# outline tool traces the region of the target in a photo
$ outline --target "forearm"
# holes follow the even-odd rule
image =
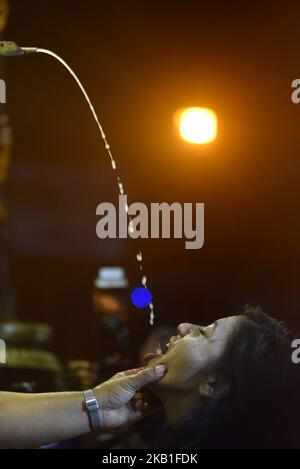
[[[49,443],[64,440],[85,434],[90,432],[89,418],[83,406],[83,394],[79,392],[39,394],[21,394],[0,392],[0,448],[34,448]]]
[[[21,394],[0,392],[0,448],[35,448],[48,443],[56,442],[76,437],[90,432],[90,418],[84,404],[85,400],[82,392],[55,393],[43,394]],[[136,391],[149,384],[159,381],[167,370],[163,364],[155,367],[129,370],[118,374],[106,382],[94,388],[94,395],[100,405],[100,420],[102,429],[118,429],[133,422],[143,415],[143,410],[136,405],[132,405]]]

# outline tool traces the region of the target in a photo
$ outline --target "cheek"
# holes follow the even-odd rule
[[[186,344],[181,344],[172,351],[169,356],[169,379],[175,382],[180,383],[184,385],[188,385],[194,376],[200,372],[205,355],[204,351],[195,343],[184,343]]]
[[[186,346],[184,351],[182,355],[182,363],[183,373],[186,379],[195,380],[193,379],[197,378],[202,374],[209,372],[215,365],[215,364],[219,359],[221,352],[220,348],[215,346],[215,344],[207,341],[203,341],[195,340],[194,342],[192,341]]]

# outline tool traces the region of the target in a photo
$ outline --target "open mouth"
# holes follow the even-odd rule
[[[143,358],[144,363],[147,365],[150,360],[156,358],[160,358],[168,354],[169,349],[170,350],[175,346],[178,341],[182,339],[183,338],[179,335],[175,336],[173,336],[168,340],[170,341],[163,346],[163,348],[160,344],[157,348],[155,352],[146,353]]]

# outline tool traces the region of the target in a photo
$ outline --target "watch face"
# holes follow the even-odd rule
[[[0,32],[3,31],[6,26],[9,12],[9,7],[8,0],[0,0]]]

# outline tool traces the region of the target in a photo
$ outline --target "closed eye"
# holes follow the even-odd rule
[[[211,339],[212,338],[215,331],[218,325],[218,321],[215,321],[215,322],[203,330],[202,328],[201,331],[202,335],[204,335],[207,339]]]

